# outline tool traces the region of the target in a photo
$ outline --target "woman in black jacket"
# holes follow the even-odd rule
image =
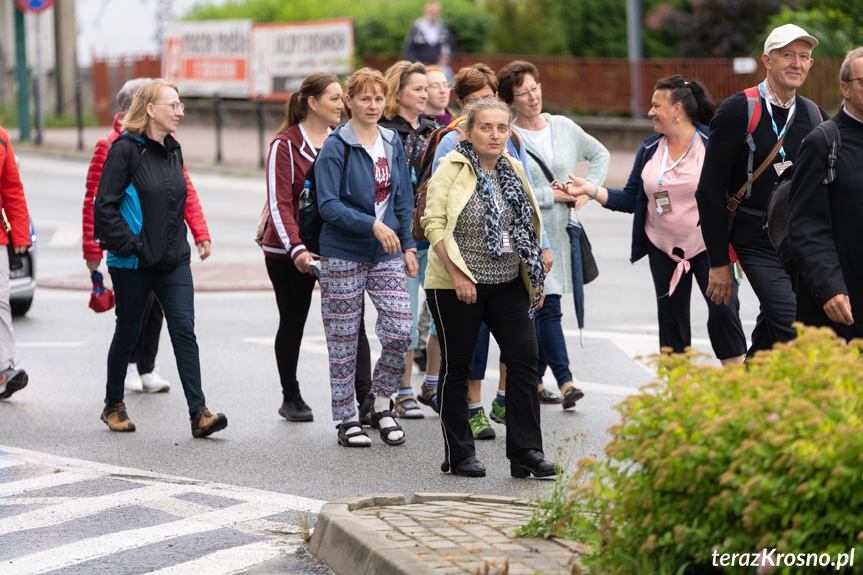
[[[194,297],[190,263],[190,252],[184,221],[187,190],[180,147],[172,135],[185,109],[173,82],[157,79],[141,85],[123,122],[124,133],[113,143],[105,162],[94,205],[95,237],[108,252],[107,265],[112,278],[116,300],[116,328],[109,352],[105,405],[101,418],[112,431],[135,431],[135,426],[128,417],[123,399],[126,368],[137,340],[150,291],[155,293],[164,310],[190,415],[193,437],[203,437],[227,427],[227,418],[221,413],[214,415],[207,409],[201,386],[199,355],[194,329]]]

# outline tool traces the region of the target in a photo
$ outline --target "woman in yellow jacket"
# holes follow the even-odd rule
[[[429,183],[427,208],[421,222],[431,246],[424,285],[440,341],[442,355],[438,391],[441,422],[445,445],[445,460],[440,469],[464,476],[485,476],[485,466],[477,459],[468,419],[467,385],[481,322],[485,322],[499,344],[507,367],[507,452],[513,477],[552,476],[560,471],[543,456],[538,397],[536,392],[538,347],[532,313],[541,303],[545,274],[539,238],[541,234],[540,210],[520,163],[503,154],[511,128],[511,112],[507,106],[494,98],[477,102],[468,109],[464,136],[454,149],[443,158]]]

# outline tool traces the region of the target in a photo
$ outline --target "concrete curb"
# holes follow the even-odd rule
[[[309,552],[339,575],[418,575],[435,572],[427,562],[416,558],[416,542],[390,539],[392,529],[383,521],[370,516],[361,517],[354,515],[353,511],[373,507],[407,505],[409,501],[400,493],[350,497],[325,504],[321,510],[309,546]],[[498,496],[464,493],[415,493],[410,500],[410,505],[442,501],[490,503],[527,507],[529,503],[526,499]]]

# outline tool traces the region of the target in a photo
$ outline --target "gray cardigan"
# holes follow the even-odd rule
[[[570,241],[566,229],[569,213],[566,203],[555,202],[552,188],[539,165],[529,154],[528,165],[536,198],[541,209],[544,229],[547,235],[554,260],[554,266],[545,281],[545,294],[561,295],[573,292],[570,252]],[[587,160],[591,161],[587,181],[602,186],[609,166],[610,153],[602,144],[566,116],[543,114],[550,124],[554,155],[552,165],[548,166],[557,180],[561,182],[568,182],[568,174],[572,173],[577,162]],[[524,141],[528,151],[542,157],[538,151]],[[523,130],[516,126],[515,131]]]

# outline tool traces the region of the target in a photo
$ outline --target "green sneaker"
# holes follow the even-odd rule
[[[506,414],[506,408],[499,406],[495,398],[491,405],[491,414],[490,418],[497,423],[501,424],[505,424]]]
[[[489,421],[483,409],[481,409],[476,414],[469,419],[471,430],[474,438],[483,440],[486,439],[494,439],[496,434]]]

